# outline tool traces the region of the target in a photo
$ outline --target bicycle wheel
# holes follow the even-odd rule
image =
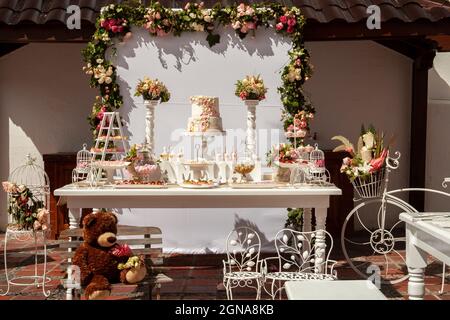
[[[405,258],[405,247],[406,243],[404,223],[398,219],[400,212],[410,211],[410,208],[398,201],[388,199],[384,201],[380,198],[363,201],[351,211],[346,218],[343,225],[341,235],[341,244],[344,255],[352,269],[363,278],[367,278],[374,275],[377,266],[380,272],[380,282],[393,284],[403,281],[408,278],[408,273]]]

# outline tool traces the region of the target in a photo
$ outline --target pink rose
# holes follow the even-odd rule
[[[280,22],[284,24],[286,24],[288,20],[287,16],[284,15],[280,17]]]
[[[109,24],[106,20],[102,19],[100,23],[100,26],[103,28],[107,29],[109,28]]]
[[[281,31],[284,27],[283,23],[279,22],[281,23],[276,24],[276,30],[280,31],[280,29]]]
[[[256,28],[256,24],[253,22],[246,22],[245,24],[249,30],[257,29]]]
[[[118,32],[118,28],[120,28],[114,25],[111,27],[111,31],[114,33],[117,33]]]
[[[306,121],[300,121],[300,128],[304,128],[303,129],[307,127],[307,125],[308,125]]]
[[[297,58],[295,62],[297,66],[300,66],[301,65],[301,61],[300,58]]]
[[[155,15],[155,17],[157,20],[161,19],[161,15],[158,11]]]
[[[287,31],[289,33],[293,33],[294,29],[292,26],[288,26]]]
[[[121,245],[117,244],[111,250],[111,254],[112,254],[117,257],[130,257],[132,254],[132,252],[129,246],[126,244]]]
[[[123,26],[119,26],[117,30],[118,33],[122,33],[124,31],[124,27]]]
[[[294,26],[296,24],[296,20],[294,18],[290,18],[292,19],[289,19],[287,23],[288,23],[288,26]]]
[[[249,32],[248,31],[248,28],[246,24],[245,24],[241,27],[240,32],[245,33]]]

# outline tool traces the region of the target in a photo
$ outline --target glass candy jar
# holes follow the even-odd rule
[[[139,180],[144,183],[156,182],[162,180],[162,175],[161,170],[155,158],[148,149],[144,146],[141,150],[138,151],[137,155],[137,159],[134,163],[134,170],[136,173]]]

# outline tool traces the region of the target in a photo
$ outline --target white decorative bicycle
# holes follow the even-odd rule
[[[412,192],[428,192],[450,197],[450,193],[438,190],[422,188],[405,188],[388,191],[389,173],[399,167],[400,152],[396,152],[394,157],[386,156],[386,167],[365,179],[356,178],[352,183],[359,198],[353,201],[361,201],[347,216],[342,227],[341,242],[343,253],[351,268],[359,275],[364,278],[368,278],[373,275],[374,267],[379,269],[381,283],[397,283],[409,278],[405,259],[405,249],[406,241],[404,224],[398,219],[400,212],[418,212],[414,207],[399,197],[399,193]]]

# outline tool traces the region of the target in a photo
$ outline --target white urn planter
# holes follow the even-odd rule
[[[146,123],[146,128],[145,141],[150,151],[154,153],[155,149],[154,150],[155,145],[154,138],[155,113],[155,108],[159,101],[157,100],[144,100],[144,104],[146,108],[146,115],[145,119]]]

